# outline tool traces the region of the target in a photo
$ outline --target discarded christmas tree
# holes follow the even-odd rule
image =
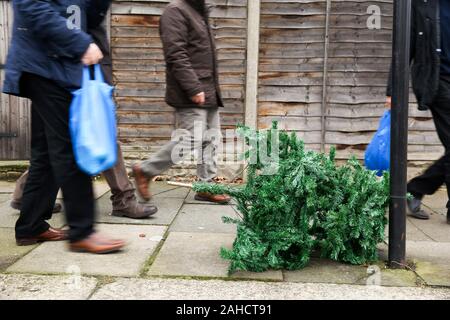
[[[300,269],[306,266],[313,250],[319,250],[323,257],[354,264],[363,264],[377,260],[377,245],[384,240],[384,232],[387,221],[385,213],[389,198],[389,178],[387,173],[380,180],[373,171],[366,170],[355,158],[338,167],[335,162],[335,149],[331,150],[329,155],[305,150],[304,145],[295,135],[276,130],[276,122],[271,130],[255,131],[245,127],[239,128],[240,134],[244,136],[248,145],[253,147],[244,155],[248,158],[257,153],[256,161],[248,166],[248,181],[244,186],[238,187],[200,183],[194,184],[194,190],[200,192],[210,192],[216,194],[229,193],[237,202],[237,208],[242,215],[241,219],[224,218],[224,223],[237,223],[237,236],[231,250],[222,248],[220,256],[231,261],[229,271],[242,270],[259,272],[271,269]],[[279,148],[279,158],[272,161],[261,161],[262,157],[254,146],[265,142],[269,155],[273,148]],[[279,143],[273,147],[271,137],[275,132],[279,132]],[[266,174],[267,170],[275,167],[279,169],[273,174]]]

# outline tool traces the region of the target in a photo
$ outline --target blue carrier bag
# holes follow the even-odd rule
[[[94,66],[94,79],[91,79],[90,71],[89,67],[84,67],[83,72],[82,84],[81,88],[72,93],[74,96],[70,108],[70,115],[69,124],[74,153],[76,162],[80,169],[90,175],[96,175],[114,166],[117,160],[117,146],[115,108],[112,96],[113,87],[105,82],[99,64]]]
[[[377,175],[380,176],[382,175],[384,171],[388,171],[390,168],[390,153],[391,111],[389,110],[384,113],[380,121],[380,124],[378,130],[366,150],[365,155],[365,165],[369,170],[373,170],[377,171]]]

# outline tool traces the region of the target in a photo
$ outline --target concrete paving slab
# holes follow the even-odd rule
[[[429,238],[439,242],[450,242],[450,226],[447,222],[445,216],[438,214],[432,214],[429,220],[409,219],[410,222],[417,228],[429,237]]]
[[[416,263],[416,272],[428,285],[439,286],[450,286],[450,243],[427,242],[421,241],[407,241],[407,259]]]
[[[237,218],[239,217],[232,207],[228,205],[212,206],[211,205],[185,204],[181,209],[175,220],[170,228],[170,231],[179,232],[191,232],[222,233],[236,233],[236,225],[232,224],[226,224],[222,222],[222,217],[227,216],[225,217]]]
[[[74,300],[87,299],[93,291],[97,284],[97,279],[90,277],[82,277],[77,275],[57,276],[49,276],[0,274],[0,300]]]
[[[190,190],[189,188],[180,187],[166,191],[161,192],[153,196],[156,198],[162,197],[165,198],[178,198],[185,199],[188,194]]]
[[[15,182],[10,181],[6,181],[0,180],[0,193],[13,193],[15,188]]]
[[[448,263],[423,261],[416,261],[416,273],[424,280],[427,285],[432,286],[446,287],[450,287],[450,266]]]
[[[406,225],[407,229],[407,233],[406,237],[408,240],[415,241],[433,241],[431,237],[426,234],[421,230],[414,225],[414,221],[412,221],[417,219],[411,218],[407,218],[407,223]],[[388,228],[386,228],[386,229],[388,233]]]
[[[4,204],[5,202],[9,202],[11,199],[11,194],[5,193],[0,193],[0,205]]]
[[[158,194],[172,190],[178,189],[180,187],[170,185],[165,181],[153,181],[155,182],[151,182],[150,189],[151,193],[154,195],[158,195]]]
[[[15,242],[15,233],[13,228],[0,228],[0,271],[2,271],[14,263],[23,256],[32,250],[37,247],[37,245],[29,246],[17,246]]]
[[[407,234],[406,238],[409,240],[416,241],[433,241],[433,239],[431,238],[418,228],[414,225],[414,221],[412,221],[417,219],[407,217],[406,228]],[[387,242],[389,235],[389,229],[388,224],[385,229],[385,239]]]
[[[155,197],[150,202],[157,206],[158,212],[153,216],[146,219],[132,219],[124,217],[119,217],[111,216],[112,206],[110,199],[110,193],[107,193],[96,202],[97,208],[97,214],[96,221],[103,223],[126,224],[153,225],[170,225],[175,218],[183,203],[183,198],[175,198]]]
[[[308,265],[303,270],[289,271],[284,271],[284,280],[288,282],[319,283],[353,284],[357,283],[362,279],[367,279],[367,267],[344,264],[329,260],[323,259],[312,258]]]
[[[194,277],[229,277],[228,272],[229,262],[221,258],[219,254],[221,247],[231,248],[235,237],[233,234],[215,233],[198,233],[170,232],[162,248],[153,264],[149,269],[148,275],[153,276],[171,276]],[[280,271],[270,271],[265,273],[260,273],[240,272],[230,277],[232,278],[270,280],[281,281],[282,275]]]
[[[356,283],[362,285],[378,285],[392,287],[416,287],[418,284],[418,280],[416,275],[413,271],[407,270],[389,269],[382,263],[378,263],[367,268],[367,276]]]
[[[93,181],[94,195],[94,199],[99,199],[109,191],[110,191],[110,188],[108,184],[105,180],[98,180],[94,182]],[[63,191],[59,190],[57,198],[57,200],[58,198],[61,202],[63,198],[62,193],[62,192]]]
[[[7,269],[8,272],[23,273],[52,274],[59,274],[70,273],[77,269],[78,274],[89,275],[122,276],[138,276],[145,263],[153,253],[166,231],[166,227],[158,226],[149,226],[100,224],[96,228],[103,233],[112,237],[126,240],[128,245],[121,253],[102,255],[97,255],[82,253],[74,253],[68,251],[64,242],[50,242],[44,243]]]
[[[431,288],[389,287],[353,285],[288,283],[284,282],[236,281],[206,280],[160,279],[119,279],[103,286],[93,294],[92,299],[107,300],[121,299],[138,300],[158,299],[165,300],[197,300],[201,301],[210,300],[320,300],[426,300],[450,299],[450,290]]]
[[[446,215],[447,211],[446,204],[447,206],[448,198],[447,191],[445,190],[439,190],[433,195],[429,196],[425,196],[422,202],[424,205],[434,211],[438,212],[439,214]]]
[[[450,266],[450,243],[444,243],[421,241],[407,241],[406,244],[407,258],[413,260],[448,263]]]
[[[16,210],[10,207],[9,201],[8,201],[0,205],[0,227],[7,228],[14,228],[16,222],[19,216],[19,211]],[[56,227],[63,227],[66,223],[64,213],[58,213],[53,215],[51,220],[48,221],[51,226]]]

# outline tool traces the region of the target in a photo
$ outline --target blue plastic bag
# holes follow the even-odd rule
[[[99,65],[94,65],[94,75],[95,79],[91,79],[89,67],[85,67],[83,71],[82,87],[73,93],[74,97],[70,107],[70,115],[69,124],[74,153],[76,162],[80,169],[90,175],[95,175],[114,166],[117,160],[117,150],[115,108],[112,96],[113,87],[104,82],[103,76]]]
[[[380,124],[378,130],[372,140],[365,152],[365,165],[369,170],[373,170],[377,171],[377,175],[380,176],[382,175],[384,171],[388,171],[390,167],[390,150],[391,114],[390,110],[385,112],[381,119]]]

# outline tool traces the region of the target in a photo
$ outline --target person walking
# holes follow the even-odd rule
[[[445,149],[445,154],[421,175],[412,179],[407,186],[407,191],[414,197],[407,200],[408,214],[416,219],[429,219],[430,215],[421,208],[421,203],[424,196],[433,194],[445,183],[447,188],[447,192],[450,199],[450,2],[446,0],[430,0],[426,1],[412,1],[412,12],[411,47],[410,53],[412,81],[414,90],[418,103],[419,110],[430,110],[432,114],[438,135]],[[392,71],[387,92],[387,106],[391,107],[392,83]],[[450,200],[447,203],[447,221],[450,225]]]
[[[102,52],[85,30],[98,26],[103,19],[110,4],[111,0],[13,0],[14,20],[11,43],[5,69],[4,93],[26,97],[32,101],[31,116],[31,155],[29,175],[25,184],[21,206],[21,211],[15,227],[16,243],[20,245],[31,245],[39,242],[69,240],[69,249],[78,252],[101,253],[116,252],[125,246],[124,241],[106,238],[94,230],[94,201],[91,177],[80,170],[76,164],[72,147],[69,129],[69,109],[72,99],[72,91],[78,89],[81,85],[83,66],[97,64],[103,57]],[[44,219],[51,214],[59,187],[63,193],[65,210],[69,231],[53,228]]]
[[[135,189],[132,182],[129,180],[124,161],[122,151],[118,142],[118,159],[116,165],[103,173],[112,193],[111,200],[113,209],[110,215],[121,217],[126,217],[134,219],[142,219],[147,218],[157,212],[156,206],[148,204],[142,204],[137,201],[135,194]],[[88,34],[92,36],[93,40],[102,51],[103,57],[101,61],[101,65],[105,81],[111,85],[113,84],[112,63],[108,39],[106,29],[101,24],[88,30]],[[28,176],[28,170],[17,180],[15,189],[12,197],[11,206],[17,210],[21,210],[22,199],[24,187]],[[53,209],[53,213],[61,212],[62,208],[59,203],[55,203]]]
[[[175,108],[177,130],[180,134],[176,136],[151,158],[133,166],[133,171],[138,191],[145,200],[151,199],[149,184],[155,176],[159,175],[185,156],[187,150],[195,150],[198,154],[197,174],[200,180],[210,183],[217,173],[217,150],[221,137],[219,108],[224,106],[219,85],[215,42],[208,19],[210,10],[204,0],[174,0],[165,9],[160,20],[160,32],[166,64],[166,103]],[[196,193],[196,200],[218,203],[228,203],[231,198],[227,195],[213,195],[209,193]]]

